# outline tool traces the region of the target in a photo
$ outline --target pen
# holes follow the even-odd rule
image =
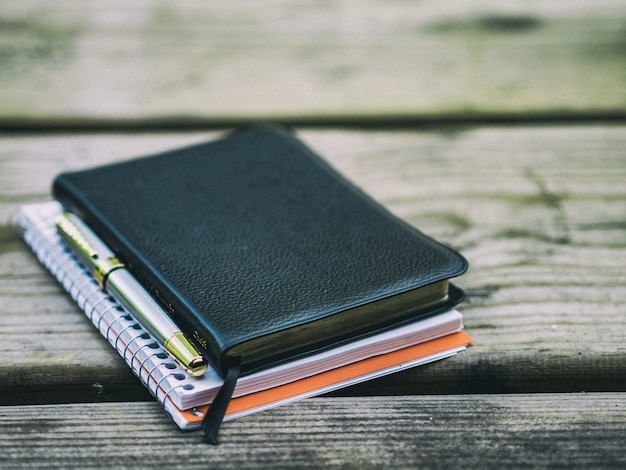
[[[61,212],[55,220],[57,229],[62,238],[70,248],[91,270],[103,289],[111,295],[127,309],[139,322],[144,328],[163,344],[166,350],[193,376],[202,376],[207,368],[207,362],[191,342],[184,335],[165,311],[117,258],[101,239],[77,216],[68,212]]]

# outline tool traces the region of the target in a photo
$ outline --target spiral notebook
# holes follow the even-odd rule
[[[103,291],[91,274],[66,247],[57,233],[53,220],[61,210],[60,204],[55,201],[21,207],[12,223],[19,229],[24,240],[40,261],[54,276],[103,336],[119,354],[181,429],[198,428],[207,409],[223,382],[217,372],[210,370],[201,378],[190,377],[123,307]],[[445,313],[365,339],[357,341],[240,378],[225,418],[229,420],[402,370],[451,356],[463,350],[472,340],[462,329],[462,314],[452,309]]]

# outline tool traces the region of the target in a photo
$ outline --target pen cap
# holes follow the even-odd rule
[[[175,334],[165,341],[165,347],[187,370],[192,376],[199,376],[203,375],[207,368],[207,364],[203,357],[197,353],[196,349],[181,332]]]

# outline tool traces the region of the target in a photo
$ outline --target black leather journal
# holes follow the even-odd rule
[[[182,329],[195,341],[209,362],[225,376],[235,363],[243,374],[305,354],[450,308],[461,300],[461,293],[448,280],[465,272],[468,264],[460,254],[423,234],[390,213],[358,189],[291,134],[265,129],[240,131],[216,141],[92,169],[61,174],[54,180],[54,196],[69,210],[79,215],[95,230],[167,310]]]

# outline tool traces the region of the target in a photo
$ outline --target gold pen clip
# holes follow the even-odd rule
[[[94,267],[94,276],[104,289],[106,282],[108,276],[113,270],[124,267],[123,263],[114,256],[101,257],[92,244],[76,225],[73,221],[71,215],[66,212],[62,212],[55,218],[55,224],[59,232],[68,244],[76,248],[77,253],[84,262],[89,263]]]

